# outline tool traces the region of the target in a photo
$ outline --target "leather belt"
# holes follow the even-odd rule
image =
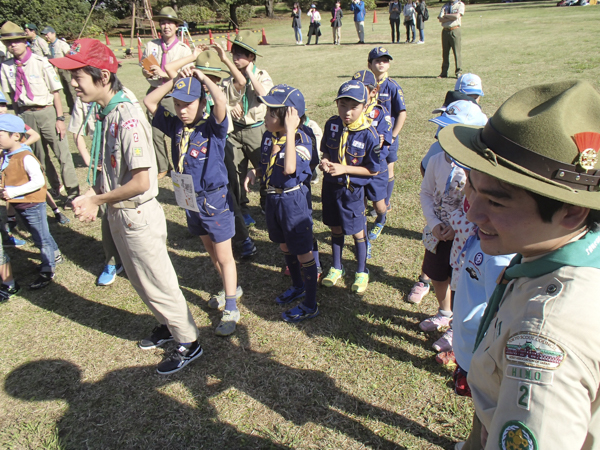
[[[267,194],[279,194],[291,192],[297,190],[301,189],[301,185],[297,185],[291,188],[282,189],[280,188],[268,187],[266,191]]]
[[[454,26],[456,27],[444,28],[444,31],[452,31],[456,29],[460,28],[460,26]]]
[[[39,111],[49,107],[52,105],[47,105],[45,106],[18,106],[18,109],[24,111]]]

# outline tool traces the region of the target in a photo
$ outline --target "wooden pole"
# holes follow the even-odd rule
[[[136,1],[134,0],[132,3],[132,21],[131,30],[130,45],[130,49],[133,49],[134,30],[135,28],[136,8]]]
[[[78,39],[80,39],[84,31],[96,5],[97,1],[98,0],[95,0],[93,5],[91,9],[79,34]]]

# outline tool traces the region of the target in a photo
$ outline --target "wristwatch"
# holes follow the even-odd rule
[[[65,120],[65,116],[57,116],[56,120],[58,121],[62,121],[64,122]]]

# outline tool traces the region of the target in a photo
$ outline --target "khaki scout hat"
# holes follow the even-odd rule
[[[461,164],[508,183],[550,198],[576,205],[600,210],[600,165],[598,161],[600,146],[600,94],[586,81],[566,81],[557,83],[534,86],[521,90],[508,99],[497,111],[484,127],[458,125],[449,125],[439,132],[439,141],[444,150]]]
[[[195,63],[195,67],[200,70],[204,73],[208,75],[212,75],[218,77],[222,79],[229,77],[230,75],[217,53],[213,51],[208,50],[202,52],[197,58]]]
[[[0,29],[0,40],[5,41],[10,40],[27,39],[27,35],[22,28],[13,22],[7,21]]]
[[[258,53],[257,48],[263,37],[257,33],[247,30],[243,31],[239,31],[233,40],[229,39],[232,44],[243,48],[258,56],[263,56]]]
[[[165,19],[170,20],[179,24],[183,24],[183,20],[179,19],[177,16],[177,14],[173,8],[169,7],[165,7],[160,10],[159,15],[155,15],[151,18],[155,21],[159,21]]]

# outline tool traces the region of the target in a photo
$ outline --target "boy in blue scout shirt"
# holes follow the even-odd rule
[[[388,169],[388,175],[387,196],[386,201],[388,212],[391,208],[391,197],[394,185],[394,162],[398,160],[397,156],[399,143],[398,136],[403,126],[406,119],[406,109],[404,99],[403,90],[396,81],[388,77],[388,72],[392,58],[384,47],[376,47],[369,52],[368,59],[368,67],[374,74],[377,80],[379,87],[377,98],[379,104],[384,106],[390,111],[393,125],[392,133],[393,141],[389,149],[389,153],[387,157]]]
[[[320,167],[324,174],[324,180],[322,189],[323,223],[331,228],[333,263],[328,274],[323,280],[322,284],[327,287],[334,286],[345,273],[341,259],[345,235],[353,235],[356,249],[357,270],[352,288],[353,292],[362,293],[368,287],[369,275],[366,265],[367,247],[365,231],[365,220],[364,187],[379,170],[380,139],[376,129],[372,126],[365,114],[368,97],[367,88],[359,80],[346,81],[340,88],[336,100],[339,115],[331,117],[326,123],[321,144],[322,157]]]
[[[191,175],[199,213],[186,209],[186,217],[189,231],[195,235],[199,235],[215,266],[222,279],[225,293],[225,307],[221,321],[216,330],[217,336],[227,336],[233,333],[240,318],[240,313],[236,306],[237,273],[232,251],[231,240],[235,233],[234,218],[229,206],[230,200],[227,187],[228,179],[224,159],[224,151],[228,125],[225,96],[220,88],[209,79],[202,71],[195,69],[181,72],[187,77],[173,79],[156,89],[145,97],[144,103],[153,116],[153,126],[162,131],[174,141],[172,157],[178,173]],[[159,104],[167,94],[174,99],[176,118]],[[203,119],[206,105],[206,94],[203,88],[203,84],[207,87],[213,99],[214,103],[209,116]]]
[[[353,79],[361,81],[367,88],[369,92],[369,101],[365,113],[372,126],[375,127],[379,135],[381,148],[380,153],[380,170],[378,174],[372,178],[370,183],[365,186],[365,193],[366,199],[373,202],[374,209],[377,214],[375,223],[372,230],[368,235],[367,245],[368,247],[367,258],[371,258],[371,240],[377,239],[385,225],[387,209],[386,201],[387,197],[388,176],[388,172],[386,159],[389,153],[389,147],[392,143],[392,123],[389,111],[377,102],[378,85],[374,74],[367,70],[362,70],[353,75]]]
[[[317,316],[319,312],[316,300],[317,281],[318,277],[317,266],[312,253],[313,246],[312,219],[307,198],[308,189],[305,183],[312,175],[310,164],[312,156],[312,140],[300,127],[305,111],[304,97],[299,90],[287,85],[276,85],[268,94],[258,99],[268,107],[265,122],[267,130],[264,134],[261,145],[261,160],[260,169],[250,169],[243,185],[248,191],[248,184],[253,184],[257,176],[261,176],[267,195],[265,206],[267,226],[270,239],[274,242],[279,243],[292,278],[293,285],[275,299],[277,304],[285,305],[303,297],[305,301],[281,315],[285,322],[297,322]],[[305,275],[303,280],[300,264]],[[287,140],[291,135],[295,138]]]

